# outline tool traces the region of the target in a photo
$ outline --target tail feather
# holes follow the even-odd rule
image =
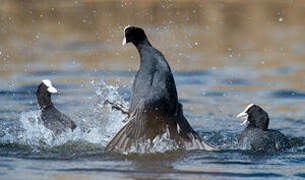
[[[134,121],[134,119],[130,120],[129,121],[115,136],[108,144],[106,147],[105,151],[112,151],[115,149],[119,149],[122,151],[127,151],[131,146],[133,142],[132,136],[128,133],[130,133],[130,129],[136,129],[134,128],[133,128],[135,124]]]
[[[115,136],[108,144],[105,150],[108,151],[118,150],[122,152],[129,152],[134,151],[138,152],[141,150],[147,151],[146,150],[153,145],[152,143],[155,137],[159,136],[167,132],[168,129],[169,134],[169,138],[175,141],[181,148],[190,149],[194,149],[215,150],[215,147],[214,147],[203,140],[192,128],[184,116],[182,110],[182,106],[181,104],[175,116],[166,118],[164,115],[159,114],[156,111],[152,112],[148,112],[144,110],[143,106],[139,106],[132,114],[128,122]],[[150,142],[151,144],[147,144],[143,145],[144,142]]]
[[[179,103],[178,105],[177,120],[177,124],[179,128],[179,134],[182,139],[182,143],[185,148],[198,149],[196,148],[201,149],[207,150],[209,151],[216,150],[216,148],[212,145],[204,141],[193,129],[190,125],[185,117],[184,117],[182,104]]]
[[[143,108],[138,108],[133,112],[132,112],[127,124],[120,130],[108,144],[105,149],[107,151],[119,150],[123,152],[129,152],[132,147],[134,147],[138,150],[138,143],[146,139],[148,139],[147,135],[148,133],[149,132],[145,131],[144,124],[146,119],[147,121],[147,116]]]
[[[191,133],[189,134],[188,135],[191,140],[191,142],[189,144],[185,145],[185,148],[196,149],[203,149],[208,151],[212,151],[217,149],[212,145],[203,140],[197,133]],[[187,141],[183,141],[186,142],[187,144]]]

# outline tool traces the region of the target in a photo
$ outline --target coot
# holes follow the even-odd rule
[[[55,108],[51,100],[51,94],[57,93],[57,91],[55,87],[53,87],[52,82],[49,80],[42,80],[42,81],[38,87],[36,94],[39,106],[40,106],[41,112],[41,118],[45,127],[51,130],[57,135],[69,129],[73,130],[77,127],[75,123],[68,117]]]
[[[243,119],[242,125],[248,123],[247,127],[243,131],[241,135],[239,140],[239,144],[242,149],[257,151],[279,151],[284,150],[291,147],[291,146],[287,137],[279,131],[277,130],[268,129],[269,121],[269,117],[267,113],[259,106],[254,104],[250,104],[244,111],[236,116]]]
[[[146,35],[143,29],[135,26],[127,26],[124,30],[124,36],[123,45],[131,42],[137,49],[140,56],[140,66],[136,74],[132,87],[132,92],[129,110],[129,118],[128,122],[115,136],[109,143],[106,148],[107,151],[117,150],[125,152],[134,151],[141,149],[143,144],[147,143],[149,144],[147,150],[153,145],[153,140],[158,136],[168,133],[170,139],[182,148],[202,149],[209,150],[214,150],[213,146],[205,142],[192,128],[183,114],[182,104],[178,102],[177,92],[174,78],[169,65],[167,61],[161,52],[154,48],[148,40]]]

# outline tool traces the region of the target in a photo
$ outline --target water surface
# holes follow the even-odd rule
[[[305,2],[299,1],[270,0],[257,2],[236,0],[224,1],[158,1],[94,1],[90,0],[74,1],[35,1],[1,0],[0,6],[0,103],[0,179],[168,179],[224,179],[243,178],[297,179],[305,177],[305,138],[304,134],[305,104],[305,28],[304,23]],[[128,24],[135,24],[144,28],[152,44],[164,53],[171,66],[176,81],[179,98],[184,105],[185,113],[190,123],[202,137],[219,148],[219,152],[208,152],[200,150],[185,151],[172,149],[162,144],[154,153],[125,155],[114,153],[105,153],[104,148],[111,138],[123,125],[124,115],[103,104],[105,100],[119,102],[127,106],[130,98],[130,88],[140,60],[136,50],[132,45],[121,46],[123,36],[122,29]],[[270,128],[280,130],[290,138],[293,148],[284,152],[272,153],[255,153],[238,149],[237,144],[238,137],[243,128],[235,116],[245,108],[248,103],[258,103],[268,112],[271,119]],[[55,106],[75,120],[79,127],[75,132],[69,132],[59,137],[55,137],[38,122],[39,111],[35,95],[36,89],[41,79],[51,79],[60,93],[52,98]]]

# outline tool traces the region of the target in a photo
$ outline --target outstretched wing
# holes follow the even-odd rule
[[[193,129],[190,125],[186,118],[184,117],[183,112],[182,104],[178,103],[177,119],[178,131],[179,134],[181,139],[182,145],[186,148],[195,149],[199,148],[198,149],[212,150],[215,150],[216,148],[210,144],[204,141]]]
[[[165,132],[166,123],[162,117],[158,115],[158,111],[153,111],[145,110],[145,106],[143,101],[140,101],[135,111],[131,113],[130,118],[128,122],[115,136],[108,144],[104,150],[109,151],[118,150],[123,152],[138,151],[142,149],[146,147],[140,147],[146,140],[150,140],[150,143],[157,136]]]

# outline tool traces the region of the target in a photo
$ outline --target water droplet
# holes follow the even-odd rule
[[[188,42],[186,43],[188,47],[192,48],[192,47],[191,43]]]
[[[39,32],[36,36],[35,34],[35,38],[38,39],[40,38],[40,34]]]

